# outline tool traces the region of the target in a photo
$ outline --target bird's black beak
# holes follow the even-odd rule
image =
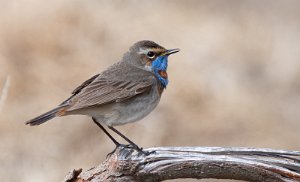
[[[170,55],[176,53],[180,51],[181,50],[177,48],[175,49],[170,49],[166,51],[165,55]]]

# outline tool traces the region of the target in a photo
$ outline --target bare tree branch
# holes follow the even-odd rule
[[[64,181],[67,182],[82,182],[91,181],[95,182],[106,181],[132,181],[136,182],[149,181],[160,181],[169,179],[186,178],[191,178],[202,179],[206,178],[227,179],[231,179],[251,181],[277,182],[293,182],[300,181],[300,152],[296,151],[290,151],[266,149],[246,148],[232,148],[210,147],[165,147],[151,148],[144,150],[152,153],[148,155],[140,154],[131,148],[118,147],[115,152],[108,156],[106,160],[98,166],[83,172],[76,170],[71,171]]]

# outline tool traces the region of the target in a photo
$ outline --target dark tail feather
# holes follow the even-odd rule
[[[63,115],[65,110],[64,110],[66,107],[66,105],[62,105],[45,113],[41,115],[26,122],[26,124],[28,124],[32,126],[37,125],[39,125],[57,116],[59,116]]]

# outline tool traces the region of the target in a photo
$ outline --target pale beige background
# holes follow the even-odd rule
[[[72,116],[55,119],[38,127],[24,126],[25,121],[52,108],[68,97],[73,89],[87,79],[120,59],[123,53],[136,41],[146,39],[154,40],[167,48],[180,48],[181,52],[171,57],[168,70],[170,83],[159,105],[153,113],[138,123],[117,128],[142,147],[163,146],[228,146],[265,147],[279,149],[300,150],[300,141],[299,137],[300,121],[300,1],[295,0],[217,1],[146,1],[54,0],[50,1],[32,0],[0,0],[0,92],[7,77],[9,77],[8,94],[0,109],[0,176],[2,181],[46,182],[61,181],[70,169],[81,167],[87,169],[101,162],[114,147],[112,143],[86,116]]]

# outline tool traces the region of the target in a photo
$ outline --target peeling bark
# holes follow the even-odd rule
[[[246,148],[232,148],[210,147],[163,147],[144,149],[152,154],[147,155],[139,153],[133,149],[129,148],[119,147],[112,154],[108,156],[106,160],[98,166],[83,172],[80,170],[74,170],[70,172],[64,181],[67,182],[87,182],[91,181],[95,182],[102,181],[122,182],[127,181],[140,182],[144,181],[148,182],[182,178],[188,178],[203,179],[207,178],[224,179],[230,179],[250,181],[279,182],[293,182],[300,181],[300,152],[296,151],[290,151],[266,149]]]

